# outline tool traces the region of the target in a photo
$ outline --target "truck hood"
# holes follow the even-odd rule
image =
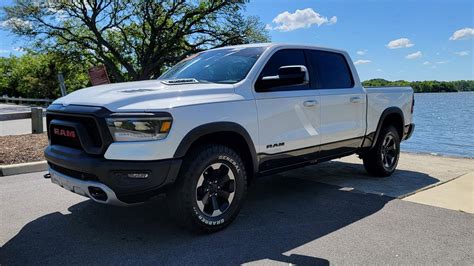
[[[217,102],[242,100],[242,96],[235,94],[233,85],[227,84],[201,83],[169,85],[163,83],[157,80],[142,81],[110,84],[91,87],[79,90],[56,100],[53,104],[100,106],[115,112],[122,111],[143,111],[147,110],[151,111],[167,109],[181,106]]]

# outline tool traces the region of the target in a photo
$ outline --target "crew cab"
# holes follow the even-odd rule
[[[124,206],[137,204],[161,194],[166,194],[171,214],[181,224],[198,231],[213,232],[224,228],[235,219],[242,205],[248,185],[258,177],[358,153],[370,175],[389,176],[396,170],[400,152],[400,142],[410,137],[414,129],[412,118],[414,103],[413,91],[410,87],[366,88],[362,86],[353,63],[346,51],[311,46],[282,44],[252,44],[213,49],[190,56],[165,72],[159,79],[102,85],[76,91],[55,101],[47,110],[47,122],[50,144],[45,151],[52,182],[78,194],[89,197],[96,202]]]

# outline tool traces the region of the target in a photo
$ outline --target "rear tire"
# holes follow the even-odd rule
[[[179,224],[195,232],[199,232],[210,233],[218,231],[226,227],[235,219],[239,212],[246,194],[247,184],[247,177],[244,165],[238,153],[226,146],[214,144],[209,144],[193,150],[186,156],[176,184],[170,192],[168,196],[168,201],[169,209],[171,214]]]
[[[363,157],[364,166],[367,172],[371,175],[379,177],[383,177],[390,176],[395,170],[397,166],[399,158],[400,148],[400,137],[395,127],[391,126],[387,126],[382,129],[374,147]]]

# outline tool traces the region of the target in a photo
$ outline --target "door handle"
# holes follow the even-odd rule
[[[317,105],[319,103],[315,100],[306,100],[308,101],[304,101],[303,105],[306,107],[313,107]]]
[[[351,97],[350,100],[351,103],[360,103],[361,102],[361,98],[357,96],[355,97]]]

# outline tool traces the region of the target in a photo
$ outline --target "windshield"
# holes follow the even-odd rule
[[[184,59],[166,72],[158,79],[162,80],[185,79],[195,79],[201,82],[226,83],[235,83],[243,80],[256,61],[266,48],[267,47],[248,47],[246,48],[228,48],[206,51]]]

